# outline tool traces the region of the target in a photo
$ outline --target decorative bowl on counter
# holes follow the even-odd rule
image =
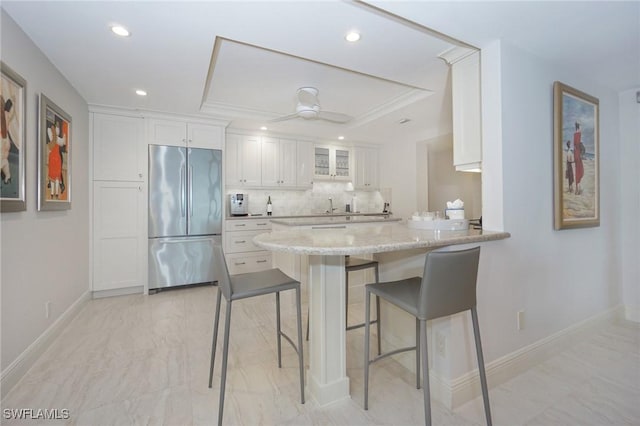
[[[408,227],[414,229],[441,230],[457,231],[458,230],[467,230],[469,227],[469,220],[465,219],[445,219],[423,220],[411,220],[411,219],[407,221]]]

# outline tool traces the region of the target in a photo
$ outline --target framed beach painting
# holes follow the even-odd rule
[[[1,140],[0,189],[0,211],[6,212],[26,211],[25,157],[26,147],[26,81],[4,63],[0,62],[1,77],[0,92],[0,118]]]
[[[38,175],[38,210],[65,210],[71,208],[71,191],[72,185],[71,176],[71,156],[72,152],[71,145],[71,117],[48,98],[41,93],[40,100]]]
[[[554,85],[554,229],[565,229],[600,226],[599,148],[599,99],[556,81]]]

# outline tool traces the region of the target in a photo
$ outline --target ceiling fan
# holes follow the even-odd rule
[[[302,87],[297,90],[297,96],[298,100],[295,113],[269,120],[273,122],[283,121],[296,118],[302,118],[308,120],[314,120],[318,119],[338,123],[345,123],[351,120],[354,117],[344,114],[335,112],[323,111],[321,108],[317,97],[319,92],[317,88],[311,87]]]

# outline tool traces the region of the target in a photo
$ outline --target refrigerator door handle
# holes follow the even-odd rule
[[[180,196],[181,216],[184,217],[185,215],[185,182],[185,166],[181,166],[180,173]]]
[[[188,184],[189,190],[189,208],[190,216],[193,216],[193,166],[190,165],[189,168]]]

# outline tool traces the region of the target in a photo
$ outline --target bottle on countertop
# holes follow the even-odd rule
[[[352,198],[351,206],[351,210],[353,213],[357,213],[358,212],[357,205],[357,199],[355,193]]]
[[[270,216],[272,215],[272,204],[270,196],[268,196],[267,207],[267,215]]]

